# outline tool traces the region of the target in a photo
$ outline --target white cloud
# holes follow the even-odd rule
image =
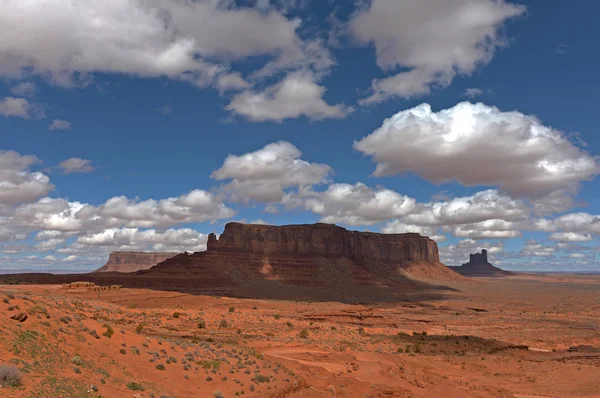
[[[322,98],[326,89],[315,82],[315,78],[312,74],[303,72],[289,73],[281,82],[260,92],[252,91],[245,91],[235,96],[227,107],[228,110],[243,116],[252,121],[273,121],[280,122],[286,119],[304,116],[314,120],[329,118],[343,118],[353,110],[342,104],[330,105]]]
[[[34,201],[40,197],[46,195],[54,189],[54,185],[51,184],[49,177],[42,173],[38,172],[31,172],[29,167],[40,162],[37,157],[30,155],[23,156],[13,151],[0,151],[0,205],[12,205]]]
[[[27,99],[23,98],[10,97],[6,97],[0,101],[0,115],[8,117],[17,117],[28,120],[31,119],[44,118],[44,110],[40,105],[29,102]]]
[[[549,232],[559,232],[563,231],[566,232],[600,234],[600,216],[581,212],[579,213],[573,213],[562,215],[554,219],[540,219],[535,222],[536,228],[542,231]]]
[[[557,248],[544,246],[540,244],[534,240],[530,240],[525,244],[521,250],[520,254],[521,256],[538,257],[548,257],[553,256]]]
[[[513,195],[533,198],[550,194],[557,190],[576,190],[580,181],[589,180],[600,173],[600,167],[596,157],[591,156],[573,144],[559,131],[543,125],[534,117],[517,112],[503,112],[496,108],[481,104],[464,102],[435,114],[427,103],[398,113],[385,121],[380,128],[354,144],[355,149],[372,157],[378,163],[374,175],[379,177],[411,171],[434,183],[455,181],[468,186],[484,185],[495,186]]]
[[[114,228],[105,230],[99,233],[91,234],[79,237],[69,252],[81,252],[85,253],[90,247],[97,246],[103,247],[103,249],[137,251],[176,252],[182,252],[186,251],[191,252],[206,250],[207,235],[189,228],[171,229],[164,231],[158,231],[154,229],[142,230],[135,228]]]
[[[61,162],[58,167],[62,172],[66,174],[75,173],[89,173],[94,171],[95,169],[89,160],[74,157]]]
[[[354,226],[371,225],[384,221],[409,214],[415,207],[415,199],[399,194],[391,190],[382,188],[374,190],[361,183],[353,184],[332,184],[323,192],[316,192],[310,188],[301,188],[298,192],[287,194],[282,201],[288,208],[303,208],[321,216],[321,222],[330,223],[336,223]]]
[[[30,82],[22,82],[17,84],[10,88],[11,93],[17,96],[22,97],[32,97],[36,94],[37,88],[35,84]]]
[[[245,202],[252,200],[269,203],[281,201],[285,190],[291,187],[303,186],[324,183],[332,172],[332,168],[325,164],[311,163],[301,159],[301,152],[294,145],[284,141],[269,144],[259,150],[241,155],[229,155],[222,166],[211,174],[211,177],[219,181],[232,180],[221,188],[231,195],[232,201]]]
[[[54,119],[50,125],[49,128],[51,130],[63,130],[70,129],[72,126],[71,122],[64,120],[58,119]]]
[[[484,89],[478,88],[467,88],[464,93],[464,96],[469,97],[467,98],[471,99],[485,95],[492,95],[493,93],[491,89],[485,88]]]
[[[550,240],[557,241],[565,243],[568,242],[586,242],[592,240],[592,236],[588,233],[563,232],[554,232],[549,237]]]
[[[202,85],[211,84],[222,74],[229,73],[228,62],[266,54],[272,61],[270,67],[275,73],[278,67],[284,68],[299,60],[309,64],[318,64],[321,60],[309,61],[315,57],[310,50],[310,46],[299,38],[297,31],[301,24],[300,19],[289,19],[275,9],[265,12],[250,8],[239,8],[229,1],[201,0],[197,1],[155,0],[146,1],[126,0],[67,2],[60,0],[4,0],[0,17],[0,75],[18,78],[27,72],[49,77],[57,84],[73,84],[75,73],[88,74],[96,72],[125,74],[147,77],[165,76]]]
[[[575,258],[579,259],[583,258],[587,258],[588,257],[584,254],[580,253],[574,253],[568,256],[571,258]]]
[[[362,100],[365,104],[381,102],[391,97],[410,97],[429,93],[433,87],[449,85],[457,74],[470,75],[478,65],[486,64],[493,58],[496,48],[505,44],[498,32],[507,20],[522,14],[525,10],[524,6],[507,3],[503,0],[449,0],[445,1],[423,0],[416,2],[408,2],[393,0],[372,0],[369,6],[356,14],[350,22],[350,33],[362,44],[374,44],[378,66],[385,71],[392,71],[398,68],[406,68],[407,70],[386,78],[372,81],[372,96]]]
[[[478,223],[495,220],[514,221],[521,221],[527,219],[528,215],[528,211],[525,205],[522,201],[513,199],[494,190],[486,190],[467,197],[459,197],[450,199],[445,201],[433,202],[420,206],[411,214],[405,217],[405,221],[410,224],[432,226],[446,226]]]

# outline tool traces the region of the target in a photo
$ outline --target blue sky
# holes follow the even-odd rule
[[[203,251],[208,233],[219,232],[229,220],[275,224],[330,222],[354,229],[387,232],[419,232],[434,237],[448,266],[465,262],[471,252],[487,247],[495,264],[515,270],[598,270],[599,209],[597,205],[600,143],[595,122],[600,55],[595,38],[600,34],[591,2],[462,0],[406,2],[380,0],[351,2],[304,0],[239,1],[113,0],[95,4],[69,3],[57,0],[7,0],[0,7],[0,269],[92,269],[103,264],[111,250]]]

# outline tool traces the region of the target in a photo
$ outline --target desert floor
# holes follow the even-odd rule
[[[554,275],[521,275],[449,284],[454,290],[440,300],[356,305],[327,302],[298,302],[202,296],[154,290],[130,289],[97,292],[51,285],[0,285],[0,364],[16,365],[22,372],[22,386],[0,388],[0,397],[217,397],[221,396],[284,397],[600,397],[600,329],[600,276]],[[29,315],[24,323],[10,318],[21,313]]]

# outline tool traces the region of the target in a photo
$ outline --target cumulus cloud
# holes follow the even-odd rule
[[[374,175],[379,177],[406,172],[413,172],[434,183],[455,181],[468,186],[485,185],[498,187],[502,190],[515,196],[535,198],[560,190],[575,191],[581,181],[590,180],[600,172],[599,160],[572,144],[561,131],[543,125],[539,120],[516,111],[504,113],[497,108],[478,103],[462,102],[451,108],[435,113],[427,103],[401,112],[384,121],[381,127],[354,144],[355,149],[365,154],[372,156],[377,165]]]
[[[61,162],[58,167],[62,172],[66,174],[77,173],[89,173],[94,171],[95,169],[89,160],[74,157]]]
[[[212,178],[220,181],[232,180],[221,187],[234,201],[245,202],[252,200],[269,203],[280,201],[283,197],[285,190],[292,187],[313,185],[326,182],[328,177],[333,171],[328,165],[308,162],[300,158],[302,154],[298,148],[288,142],[281,141],[269,144],[259,150],[241,155],[229,155],[222,166],[211,174]]]
[[[37,157],[30,155],[21,155],[12,151],[0,151],[0,205],[12,205],[34,201],[40,197],[46,195],[54,189],[54,185],[50,181],[49,177],[42,173],[29,171],[32,166],[40,162]]]
[[[62,250],[69,253],[76,252],[84,252],[94,246],[108,248],[112,250],[143,251],[170,252],[193,252],[206,250],[206,246],[208,235],[199,232],[189,228],[171,229],[164,231],[159,231],[155,229],[150,229],[142,230],[135,228],[111,228],[98,233],[84,235],[78,238],[75,244],[71,246],[69,250]]]
[[[268,121],[280,122],[286,119],[304,116],[314,120],[330,118],[343,118],[353,110],[345,105],[330,105],[322,98],[326,90],[315,81],[315,77],[311,73],[297,72],[289,74],[279,83],[259,92],[248,90],[234,96],[227,108],[230,111],[245,117],[250,120],[259,122]]]
[[[119,0],[104,2],[83,2],[71,3],[58,0],[5,0],[0,17],[0,75],[19,78],[27,72],[51,78],[55,83],[68,85],[75,83],[76,74],[92,74],[96,72],[125,74],[146,77],[166,76],[200,85],[212,84],[223,75],[230,73],[228,63],[262,54],[270,58],[269,68],[273,73],[299,63],[318,65],[324,62],[310,48],[316,44],[304,42],[297,33],[302,21],[288,18],[280,11],[273,9],[266,12],[247,7],[237,7],[234,2],[205,0],[196,1],[156,0],[145,1]]]
[[[528,240],[521,250],[520,253],[521,256],[538,257],[548,257],[553,256],[557,249],[553,247],[544,246],[540,244],[534,240]]]
[[[6,97],[0,101],[0,115],[8,117],[17,117],[28,120],[42,118],[44,117],[44,109],[38,104],[32,103],[24,98],[10,97]]]
[[[506,44],[499,33],[500,29],[508,19],[518,16],[525,12],[524,6],[509,3],[503,0],[455,0],[445,1],[425,0],[417,2],[408,2],[392,0],[372,0],[369,6],[357,13],[350,22],[350,31],[360,44],[375,46],[378,66],[385,71],[393,71],[401,67],[406,70],[389,77],[374,80],[372,84],[372,95],[362,101],[364,104],[377,103],[392,97],[410,97],[429,93],[433,87],[449,85],[457,74],[469,75],[480,65],[490,62],[498,46]]]
[[[554,232],[549,237],[550,240],[562,242],[564,243],[569,242],[586,242],[592,240],[592,236],[588,233],[564,232]]]
[[[371,225],[394,218],[403,216],[409,213],[414,209],[416,201],[412,198],[384,188],[374,190],[361,183],[353,184],[331,184],[324,192],[316,192],[309,187],[301,189],[297,192],[287,194],[282,201],[288,208],[303,208],[321,216],[321,222],[330,223],[336,223],[353,226]]]
[[[53,131],[56,130],[66,130],[71,128],[72,126],[71,122],[64,120],[58,119],[54,119],[50,125],[49,124],[49,129]]]
[[[411,214],[404,218],[410,224],[434,226],[467,224],[478,223],[493,220],[516,221],[522,221],[528,217],[528,212],[525,204],[521,201],[502,194],[496,190],[486,190],[467,197],[460,197],[449,199],[445,201],[433,202],[419,206],[417,210]]]

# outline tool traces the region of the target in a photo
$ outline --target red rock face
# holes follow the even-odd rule
[[[102,267],[94,272],[117,272],[124,273],[135,272],[141,270],[146,270],[170,258],[175,256],[180,253],[164,253],[142,252],[113,252],[109,257],[108,262]]]
[[[250,225],[234,223],[228,223],[223,233],[218,240],[214,234],[209,235],[208,244],[208,251],[252,254],[259,255],[312,256],[345,257],[359,263],[366,261],[392,262],[401,264],[411,262],[424,262],[439,263],[438,247],[435,241],[415,233],[399,234],[384,234],[350,231],[334,225],[324,224],[278,226]]]

